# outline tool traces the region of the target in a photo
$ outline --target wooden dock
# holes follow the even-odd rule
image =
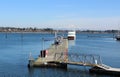
[[[110,75],[119,75],[120,77],[120,68],[113,68],[102,63],[102,61],[99,55],[91,54],[84,54],[72,53],[68,53],[68,39],[64,39],[66,38],[62,39],[61,39],[60,43],[55,43],[51,45],[47,50],[46,48],[47,52],[45,56],[46,57],[42,57],[40,56],[36,59],[38,60],[35,60],[30,56],[28,67],[30,68],[31,67],[57,67],[66,69],[68,64],[73,65],[88,66],[92,68],[89,70],[91,74],[92,73],[109,74]]]
[[[56,53],[60,53],[64,52],[64,54],[68,53],[68,39],[64,38],[60,40],[62,41],[58,44],[53,44],[47,49],[46,49],[48,53],[47,54],[45,57],[40,57],[40,55],[37,59],[37,60],[30,59],[33,61],[29,62],[29,66],[32,67],[30,66],[34,67],[38,67],[49,66],[60,66],[60,64],[55,64],[54,59],[55,52]],[[54,63],[53,64],[53,62],[54,62]]]

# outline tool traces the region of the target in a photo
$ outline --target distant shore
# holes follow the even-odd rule
[[[0,33],[49,33],[62,32],[66,33],[70,30],[55,30],[51,28],[46,28],[42,29],[36,28],[30,28],[32,27],[28,28],[22,28],[8,27],[0,27]],[[105,31],[101,30],[76,30],[77,33],[116,33],[120,32],[119,30],[103,30]]]

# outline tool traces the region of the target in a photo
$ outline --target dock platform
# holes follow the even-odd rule
[[[54,60],[55,53],[62,53],[67,54],[68,52],[68,39],[67,38],[63,38],[59,44],[53,44],[47,49],[46,49],[48,53],[47,53],[45,57],[41,57],[39,56],[36,61],[35,59],[33,62],[33,59],[31,59],[32,61],[28,63],[30,64],[27,66],[34,67],[45,67],[49,66],[50,67],[51,66],[56,67],[54,66],[59,67],[62,65],[59,63],[59,64],[56,62]],[[63,65],[62,66],[67,66],[65,65],[61,64]]]
[[[114,68],[106,65],[102,63],[102,61],[99,55],[91,54],[84,54],[72,53],[68,53],[68,39],[64,38],[59,42],[61,43],[55,43],[51,45],[48,49],[45,50],[47,50],[47,54],[43,57],[39,56],[36,61],[35,59],[34,61],[34,58],[30,57],[28,66],[29,68],[32,67],[57,67],[66,69],[68,64],[71,65],[87,66],[91,67],[91,69],[89,69],[89,72],[92,73],[107,74],[112,75],[116,75],[120,76],[120,68]]]

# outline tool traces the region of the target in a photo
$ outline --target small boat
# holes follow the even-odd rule
[[[68,40],[75,40],[76,38],[76,32],[74,31],[69,31],[68,34]]]
[[[115,39],[120,41],[120,34],[117,34],[115,38],[117,38]]]
[[[116,39],[116,40],[120,41],[120,32],[119,30],[115,37]]]

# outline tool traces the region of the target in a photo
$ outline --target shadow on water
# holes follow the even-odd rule
[[[28,68],[29,72],[28,76],[31,77],[116,77],[114,76],[106,75],[94,74],[90,74],[89,71],[89,67],[77,66],[72,65],[68,65],[68,68],[67,69],[55,68],[33,68],[29,69]]]

